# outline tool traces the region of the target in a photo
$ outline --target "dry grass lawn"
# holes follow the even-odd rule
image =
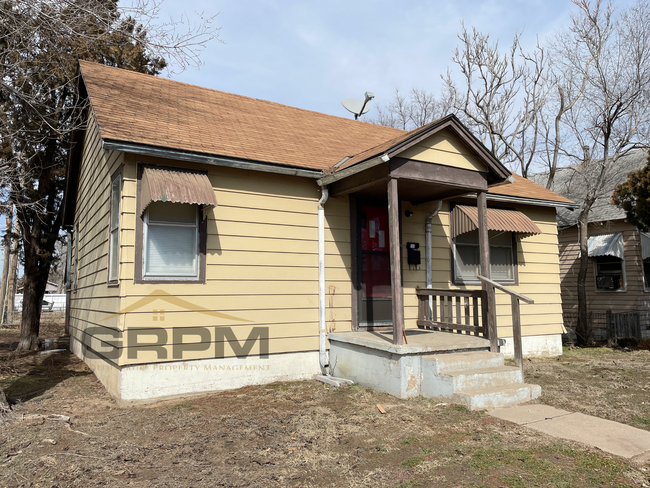
[[[148,406],[119,408],[88,369],[71,354],[15,356],[8,346],[17,340],[17,330],[0,330],[0,382],[14,403],[14,413],[0,428],[0,486],[66,487],[70,486],[151,487],[281,487],[401,486],[532,487],[650,486],[650,466],[640,466],[575,443],[562,441],[458,406],[425,399],[402,400],[358,386],[336,389],[312,381],[272,384]],[[527,361],[526,370],[529,381],[537,381],[544,387],[544,402],[646,427],[650,412],[641,399],[647,384],[648,353],[622,353],[605,350],[570,351],[561,359]],[[626,414],[618,411],[621,401],[630,404]],[[381,404],[387,413],[382,415],[376,405]]]

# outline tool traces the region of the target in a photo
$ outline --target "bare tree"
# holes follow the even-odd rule
[[[371,123],[407,130],[412,130],[421,127],[442,117],[452,112],[450,100],[443,97],[436,98],[434,94],[423,89],[412,88],[408,99],[402,96],[397,87],[393,100],[384,107],[376,105],[376,115],[365,120]]]
[[[452,59],[459,69],[462,76],[462,83],[455,82],[450,70],[444,78],[445,90],[453,103],[453,108],[464,122],[478,135],[497,158],[512,167],[524,177],[528,176],[531,165],[535,162],[540,122],[539,114],[544,106],[549,91],[548,62],[545,49],[538,44],[531,53],[524,52],[521,46],[519,35],[515,36],[506,52],[502,53],[497,42],[491,42],[490,37],[474,29],[468,31],[463,24],[460,36],[461,46],[455,49]]]
[[[70,134],[80,126],[83,110],[78,94],[77,59],[83,59],[155,75],[160,73],[170,60],[177,69],[200,64],[200,54],[207,42],[218,37],[218,28],[213,25],[214,18],[204,18],[197,24],[160,22],[160,3],[155,0],[138,0],[128,9],[119,8],[116,0],[4,0],[0,2],[0,170],[0,206],[15,206],[22,241],[24,257],[24,292],[21,334],[18,350],[36,349],[42,299],[51,265],[56,259],[54,248],[61,226],[61,204]]]
[[[588,231],[589,213],[594,203],[602,194],[616,168],[619,159],[633,149],[647,146],[650,134],[650,32],[647,27],[650,22],[650,6],[646,0],[640,0],[633,6],[616,15],[612,5],[603,5],[602,1],[572,0],[579,10],[572,16],[569,28],[558,36],[554,44],[555,69],[559,86],[568,94],[580,94],[562,118],[559,134],[561,154],[577,163],[568,169],[574,173],[570,179],[573,185],[579,185],[583,190],[584,196],[576,219],[579,231],[580,259],[578,278],[578,320],[576,332],[579,342],[586,343],[590,340],[591,330],[588,318],[586,291],[588,260]]]

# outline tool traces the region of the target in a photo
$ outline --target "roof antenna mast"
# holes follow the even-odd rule
[[[374,93],[370,92],[365,92],[365,100],[360,100],[356,99],[348,98],[342,100],[342,104],[345,109],[354,114],[356,120],[358,120],[358,117],[368,112],[370,108],[367,103],[375,97]]]

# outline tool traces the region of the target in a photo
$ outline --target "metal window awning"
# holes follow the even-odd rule
[[[139,215],[142,215],[150,203],[157,202],[185,203],[203,205],[207,207],[216,207],[218,203],[211,183],[206,173],[201,171],[155,166],[144,166],[141,181],[141,190],[138,207]]]
[[[620,259],[624,259],[624,246],[622,233],[614,233],[610,234],[606,234],[591,236],[588,240],[588,257],[607,256],[612,256]]]
[[[650,258],[650,234],[642,232],[641,235],[641,239],[642,259],[644,260]]]
[[[520,211],[488,208],[487,211],[488,230],[518,233],[533,235],[542,233],[538,226],[528,217]],[[461,205],[456,205],[450,215],[451,237],[453,238],[465,233],[477,230],[479,221],[477,207],[473,207]]]

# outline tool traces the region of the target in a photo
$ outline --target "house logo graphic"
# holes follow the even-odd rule
[[[131,326],[124,331],[108,326],[95,326],[86,328],[83,332],[82,348],[89,357],[117,360],[126,352],[128,360],[137,360],[140,353],[147,355],[147,362],[165,360],[178,360],[199,358],[205,359],[207,355],[195,353],[213,349],[215,358],[223,358],[227,356],[248,357],[252,352],[256,344],[259,344],[259,353],[253,354],[265,359],[269,358],[269,326],[251,326],[247,337],[242,343],[239,339],[248,328],[244,324],[234,328],[228,325],[200,326],[164,327],[166,317],[164,309],[152,309],[151,320],[161,325],[153,327],[143,322],[141,327]],[[159,300],[185,311],[207,315],[219,319],[240,322],[253,322],[247,319],[212,310],[192,303],[162,290],[156,289],[146,296],[119,311],[99,321],[100,323],[125,314],[138,311]],[[184,358],[185,352],[191,353],[195,357]],[[155,359],[150,358],[151,351],[156,353]],[[226,351],[227,345],[230,350]]]
[[[208,309],[204,307],[195,304],[164,291],[160,289],[156,289],[131,305],[124,308],[118,312],[99,321],[102,322],[130,312],[135,312],[158,300],[160,300],[187,311],[197,312],[214,317],[230,320],[244,322],[251,322],[248,320]],[[161,309],[153,309],[152,321],[165,321],[165,310]]]

